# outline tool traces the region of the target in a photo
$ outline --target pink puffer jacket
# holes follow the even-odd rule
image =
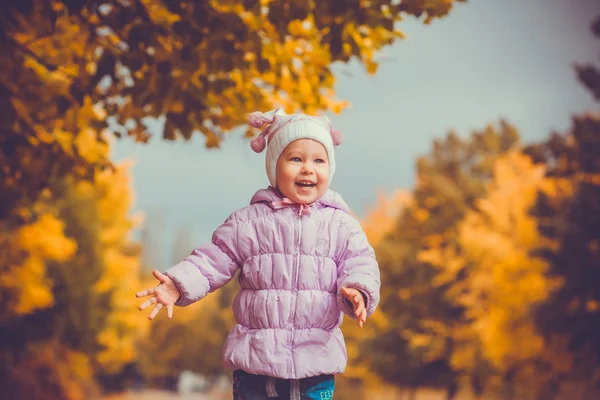
[[[249,373],[288,379],[298,379],[325,374],[343,373],[347,359],[344,339],[340,327],[344,313],[355,319],[351,304],[339,293],[342,287],[356,288],[366,296],[368,317],[374,312],[379,301],[380,275],[374,252],[358,222],[348,214],[348,207],[338,194],[330,190],[319,200],[303,211],[297,204],[281,206],[281,194],[273,187],[256,192],[250,205],[235,212],[215,231],[211,243],[196,248],[190,256],[167,271],[183,294],[177,305],[186,306],[204,297],[230,281],[238,270],[241,289],[234,302],[233,309],[237,324],[229,334],[224,347],[224,362],[231,369],[241,369]]]

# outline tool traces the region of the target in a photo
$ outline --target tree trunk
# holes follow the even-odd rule
[[[504,396],[503,396],[505,400],[515,400],[515,384],[514,379],[516,374],[516,370],[515,369],[511,369],[504,374]]]
[[[408,399],[409,400],[416,400],[417,389],[413,388],[410,388],[408,394],[409,392]]]
[[[471,389],[476,400],[481,400],[483,395],[484,389],[483,381],[482,377],[477,375],[478,374],[474,374],[471,378]]]
[[[446,395],[446,400],[453,400],[455,397],[458,390],[456,382],[454,380],[447,386]]]

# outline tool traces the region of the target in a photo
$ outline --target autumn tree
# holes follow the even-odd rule
[[[128,217],[130,205],[130,189],[126,166],[118,166],[116,170],[108,170],[97,175],[95,182],[77,182],[71,179],[51,182],[53,197],[36,203],[36,208],[46,212],[37,222],[20,228],[20,235],[9,237],[10,251],[3,252],[3,278],[6,290],[1,293],[11,294],[2,305],[0,325],[4,339],[0,347],[3,371],[0,380],[3,386],[15,389],[14,398],[49,398],[80,399],[89,397],[95,379],[118,375],[126,364],[133,362],[136,356],[136,342],[145,330],[139,326],[143,319],[136,310],[136,300],[131,294],[131,287],[138,287],[139,248],[127,239],[135,221]],[[18,265],[24,259],[27,265]]]
[[[548,276],[549,265],[541,255],[553,249],[554,243],[539,233],[537,219],[532,212],[539,192],[554,193],[556,182],[546,177],[544,164],[534,165],[530,158],[515,149],[498,159],[494,166],[494,176],[487,186],[486,195],[475,202],[474,206],[458,225],[456,246],[432,248],[420,254],[421,260],[428,262],[439,270],[436,280],[436,285],[448,285],[447,300],[462,308],[464,316],[447,327],[454,344],[451,363],[453,369],[467,372],[472,377],[480,366],[472,362],[478,357],[490,367],[488,383],[500,388],[507,399],[519,398],[532,399],[545,390],[546,386],[553,378],[570,370],[571,360],[566,349],[546,341],[536,327],[534,315],[537,308],[561,282]],[[544,399],[550,398],[546,392]]]
[[[557,380],[574,380],[587,382],[591,391],[597,383],[600,364],[600,341],[597,333],[600,328],[600,232],[600,117],[596,112],[574,116],[571,130],[566,135],[555,133],[546,141],[529,146],[527,150],[534,160],[548,164],[548,175],[560,183],[555,192],[550,194],[543,193],[539,196],[537,210],[541,232],[547,237],[558,242],[556,251],[544,253],[550,265],[551,276],[563,280],[564,284],[552,294],[549,300],[539,309],[537,321],[540,329],[547,338],[557,335],[568,337],[569,349],[575,358],[573,369]],[[598,101],[598,67],[591,65],[578,65],[576,69],[580,82],[589,89],[594,98]],[[600,17],[592,24],[592,32],[600,38]]]
[[[390,322],[388,329],[366,346],[375,353],[373,368],[390,383],[408,387],[446,387],[450,399],[457,390],[457,379],[464,371],[452,369],[451,359],[455,346],[448,328],[463,316],[464,308],[455,304],[447,299],[448,285],[436,285],[438,270],[427,261],[419,258],[420,252],[435,247],[456,246],[458,224],[473,206],[476,199],[484,195],[487,182],[491,179],[494,162],[500,156],[518,145],[518,132],[509,124],[503,121],[498,128],[490,126],[466,139],[459,138],[455,133],[451,133],[443,140],[436,140],[430,153],[417,160],[417,181],[412,201],[397,220],[394,228],[376,248],[382,274],[383,287],[381,308]],[[473,383],[477,388],[481,383],[476,378]]]
[[[499,158],[492,158],[494,175],[470,173],[463,178],[472,182],[489,182],[454,227],[438,236],[429,236],[429,243],[422,247],[418,258],[422,265],[439,269],[429,276],[433,287],[441,291],[446,304],[459,312],[452,319],[424,318],[420,325],[422,329],[407,333],[413,348],[424,350],[428,358],[447,354],[450,367],[479,386],[499,384],[506,398],[552,399],[565,387],[564,381],[588,383],[584,398],[595,397],[599,356],[597,334],[599,286],[594,278],[598,269],[597,246],[600,222],[596,217],[600,200],[599,121],[597,114],[575,116],[572,132],[567,135],[553,134],[547,141],[527,146],[524,151],[536,164],[514,150]],[[578,77],[595,92],[594,67],[577,66]],[[594,32],[600,32],[599,21],[594,24]],[[443,352],[448,343],[451,351]]]

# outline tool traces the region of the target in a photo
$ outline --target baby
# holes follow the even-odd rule
[[[266,170],[270,186],[255,193],[248,206],[232,213],[214,233],[211,242],[197,247],[189,257],[162,273],[154,271],[153,276],[160,281],[159,286],[137,292],[136,297],[152,296],[138,308],[143,310],[156,303],[149,317],[151,321],[164,306],[170,319],[175,306],[188,306],[229,282],[239,269],[239,282],[241,289],[234,300],[233,311],[237,324],[229,334],[224,346],[224,362],[233,372],[233,399],[329,399],[333,397],[334,375],[344,372],[347,361],[345,343],[340,327],[344,314],[357,320],[360,328],[375,310],[379,301],[380,275],[374,252],[357,220],[350,216],[348,207],[339,194],[328,189],[336,168],[334,147],[341,144],[342,134],[333,129],[328,118],[296,114],[287,115],[281,108],[266,113],[254,112],[249,117],[250,125],[264,129],[250,144],[255,152],[266,150]]]

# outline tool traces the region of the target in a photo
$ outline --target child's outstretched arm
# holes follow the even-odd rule
[[[153,304],[157,304],[158,310],[154,309],[151,315],[151,320],[162,307],[167,306],[168,314],[172,316],[172,305],[187,306],[197,301],[226,284],[232,279],[238,268],[240,259],[237,247],[237,227],[234,217],[230,216],[213,234],[211,242],[200,246],[193,250],[192,254],[174,266],[165,271],[164,275],[158,272],[159,276],[155,273],[155,277],[162,283],[155,288],[139,292],[136,296],[155,294],[150,300],[140,306],[145,308]],[[161,289],[171,289],[172,287],[177,293],[171,291],[172,296],[163,303],[158,295]],[[167,304],[169,300],[173,300],[171,304]]]
[[[380,296],[380,273],[373,249],[369,243],[366,236],[359,223],[353,217],[348,217],[348,222],[343,225],[347,230],[346,234],[342,236],[338,261],[338,278],[337,282],[338,294],[337,298],[339,307],[345,314],[354,319],[358,319],[358,323],[361,328],[367,318],[373,314],[379,302]]]

